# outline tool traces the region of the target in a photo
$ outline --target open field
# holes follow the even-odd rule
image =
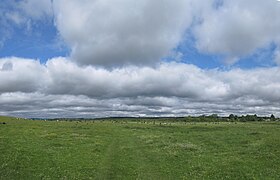
[[[46,121],[18,120],[20,119],[0,117],[0,179],[280,179],[280,122],[245,122],[231,123],[227,122],[215,123],[198,123],[168,122],[159,124],[159,121],[152,121],[148,124],[141,122],[125,120],[113,121],[90,121],[86,122]]]

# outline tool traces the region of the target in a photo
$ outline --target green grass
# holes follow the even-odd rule
[[[232,123],[175,123],[160,125],[158,121],[147,124],[130,121],[126,123],[115,123],[111,121],[85,122],[65,122],[35,121],[1,117],[0,122],[0,179],[280,179],[280,122]]]

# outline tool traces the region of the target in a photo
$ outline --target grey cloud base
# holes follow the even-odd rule
[[[279,116],[279,110],[280,110],[278,102],[272,103],[268,103],[261,100],[244,99],[240,99],[232,101],[218,102],[198,102],[192,99],[173,97],[174,98],[158,97],[116,98],[110,99],[97,99],[84,96],[62,95],[49,95],[34,93],[5,93],[0,95],[0,100],[1,108],[0,115],[7,115],[30,118],[87,118],[110,117],[179,117],[181,116],[209,114],[216,113],[222,116],[227,116],[232,113],[235,114],[250,114],[267,115],[274,114]]]
[[[7,66],[4,64],[12,64],[13,68],[8,71],[0,71],[0,114],[14,115],[25,117],[95,117],[118,116],[178,116],[214,113],[225,115],[232,113],[241,114],[257,114],[266,115],[274,113],[279,116],[280,84],[280,69],[276,67],[274,68],[263,68],[252,70],[246,70],[234,69],[229,71],[209,70],[204,70],[192,65],[176,63],[163,63],[154,68],[146,67],[135,67],[133,66],[111,70],[107,70],[102,68],[96,68],[89,66],[85,67],[81,67],[64,58],[57,58],[49,60],[44,66],[37,61],[25,59],[13,58],[7,58],[5,59],[0,59],[0,67]]]

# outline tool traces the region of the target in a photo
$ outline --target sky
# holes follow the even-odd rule
[[[0,6],[0,115],[6,115],[30,118],[82,117],[87,118],[129,116],[137,117],[154,116],[194,116],[206,114],[217,114],[222,116],[253,114],[268,116],[272,114],[280,116],[280,2],[276,0],[203,0],[140,0],[136,1],[124,0],[2,0]]]

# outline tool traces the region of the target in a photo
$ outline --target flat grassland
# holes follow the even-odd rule
[[[217,123],[204,123],[167,122],[163,123],[159,121],[141,122],[128,120],[86,121],[81,122],[75,121],[35,121],[4,117],[0,117],[0,179],[280,179],[280,122],[261,122],[231,123],[227,122]]]

